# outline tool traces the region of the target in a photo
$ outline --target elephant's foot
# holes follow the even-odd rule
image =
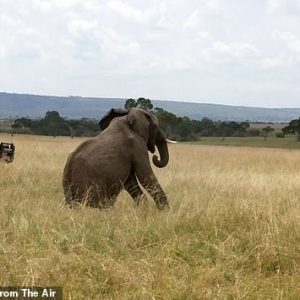
[[[163,202],[160,202],[156,203],[159,210],[169,210],[170,208],[169,204],[167,203],[169,202],[161,203]]]
[[[162,192],[162,189],[160,193],[155,193],[153,196],[154,199],[158,209],[162,210],[165,209],[169,209],[169,204],[167,200],[167,198],[163,191]]]

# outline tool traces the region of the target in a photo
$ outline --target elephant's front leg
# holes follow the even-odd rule
[[[141,184],[152,197],[154,200],[158,208],[161,209],[165,208],[169,206],[166,194],[165,193],[161,187],[155,175],[152,170],[148,157],[146,158],[148,159],[141,162],[136,163],[136,174],[138,179]]]
[[[135,175],[134,172],[132,172],[126,181],[124,185],[125,190],[128,192],[133,199],[137,205],[141,202],[142,198],[146,196],[145,195],[140,187]]]

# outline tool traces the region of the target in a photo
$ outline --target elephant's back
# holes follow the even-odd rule
[[[104,134],[103,136],[99,135],[98,137],[86,141],[80,145],[75,150],[67,162],[71,170],[68,171],[68,177],[72,177],[71,181],[82,182],[86,184],[91,182],[107,186],[113,185],[117,182],[124,182],[129,175],[131,167],[131,153],[127,150],[126,145],[122,145],[114,139],[107,139]]]

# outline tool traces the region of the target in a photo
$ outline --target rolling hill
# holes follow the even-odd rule
[[[125,99],[115,98],[98,98],[76,97],[72,96],[68,97],[46,96],[25,94],[17,94],[0,92],[0,117],[15,117],[28,116],[32,118],[44,117],[46,111],[53,110],[57,111],[63,116],[69,118],[83,118],[83,117],[100,119],[111,107],[119,108],[124,106]],[[255,107],[235,106],[215,104],[197,103],[156,100],[151,100],[155,107],[160,107],[173,113],[179,116],[186,116],[198,120],[207,117],[216,120],[226,120],[260,122],[286,122],[300,117],[300,108],[267,108]]]

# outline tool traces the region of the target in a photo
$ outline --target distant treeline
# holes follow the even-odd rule
[[[195,141],[202,137],[214,136],[215,137],[250,136],[258,136],[261,134],[261,130],[257,129],[250,129],[250,122],[221,121],[214,121],[208,118],[204,118],[201,120],[193,120],[188,117],[179,117],[172,113],[158,107],[153,108],[151,101],[149,99],[141,98],[136,99],[128,99],[125,103],[125,108],[129,109],[132,107],[138,107],[153,112],[159,119],[162,130],[167,134],[169,138],[181,141]]]
[[[11,127],[13,133],[24,133],[40,135],[55,136],[95,136],[99,131],[98,122],[84,118],[79,120],[70,120],[62,118],[57,111],[48,111],[43,119],[35,120],[28,118],[23,117],[15,120]]]
[[[137,99],[128,99],[123,106],[127,109],[134,107],[138,107],[152,112],[160,119],[160,126],[169,138],[181,141],[193,141],[201,139],[201,137],[232,137],[261,136],[267,138],[274,129],[268,126],[260,129],[256,128],[250,128],[249,122],[221,121],[214,121],[208,118],[204,118],[201,120],[193,120],[187,117],[179,117],[172,113],[158,107],[154,107],[149,99],[141,98]],[[93,120],[84,118],[79,120],[67,119],[61,117],[57,111],[48,111],[43,119],[35,120],[28,118],[19,118],[15,120],[11,126],[11,133],[23,133],[54,136],[94,136],[98,134],[100,130],[97,120]],[[283,137],[287,133],[298,133],[298,128],[300,133],[300,119],[291,121],[290,125],[279,132],[275,133],[279,137]]]
[[[254,129],[249,129],[250,125],[248,122],[240,122],[240,123],[232,121],[224,122],[217,122],[207,118],[203,118],[203,119],[199,121],[191,119],[187,117],[178,117],[172,113],[171,113],[160,108],[155,108],[154,112],[160,120],[160,126],[163,130],[171,139],[175,139],[183,141],[197,140],[201,137],[205,137],[212,136],[216,137],[247,136],[257,136],[260,134],[260,130]]]

